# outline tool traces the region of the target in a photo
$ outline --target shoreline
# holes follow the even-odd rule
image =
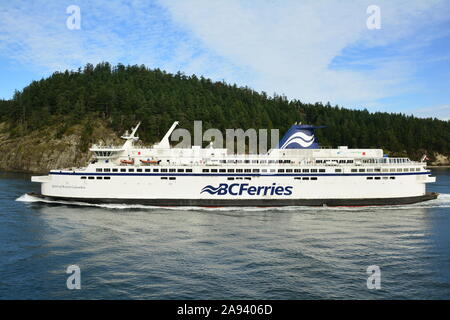
[[[426,168],[450,168],[450,165],[427,165]]]

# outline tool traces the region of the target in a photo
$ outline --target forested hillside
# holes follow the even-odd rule
[[[306,104],[299,101],[288,101],[286,97],[275,95],[271,97],[264,92],[260,93],[246,87],[240,87],[180,73],[170,74],[158,69],[151,70],[143,66],[128,66],[120,65],[113,67],[108,62],[95,66],[88,64],[82,69],[54,74],[48,78],[33,82],[10,100],[0,100],[0,121],[6,124],[8,134],[12,137],[24,136],[43,130],[47,127],[57,125],[56,138],[63,138],[74,125],[82,125],[80,148],[84,153],[89,143],[93,142],[92,133],[98,119],[118,134],[141,120],[140,138],[146,143],[155,142],[161,137],[175,120],[179,120],[183,128],[192,129],[194,120],[202,120],[204,130],[210,127],[221,128],[279,128],[282,135],[295,121],[328,127],[317,132],[321,145],[330,146],[347,145],[351,147],[382,147],[394,155],[407,155],[416,159],[426,152],[433,158],[436,153],[448,156],[450,152],[450,122],[430,118],[422,119],[404,115],[352,110],[320,104]]]

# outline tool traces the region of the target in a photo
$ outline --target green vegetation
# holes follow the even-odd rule
[[[35,130],[40,130],[52,124],[62,123],[57,135],[62,138],[66,129],[76,124],[85,123],[82,136],[83,150],[87,147],[96,119],[103,119],[115,132],[120,133],[135,124],[138,120],[142,121],[141,139],[146,143],[158,141],[175,120],[180,120],[182,127],[193,131],[193,120],[202,120],[204,129],[214,127],[223,130],[227,128],[279,128],[282,134],[295,122],[328,126],[317,132],[321,145],[330,146],[347,145],[351,147],[382,147],[393,155],[407,155],[416,159],[427,151],[432,157],[434,152],[446,155],[450,155],[450,122],[433,119],[421,119],[400,114],[370,113],[366,110],[351,110],[319,104],[306,104],[296,100],[288,101],[286,97],[276,95],[270,98],[265,92],[259,93],[247,87],[240,87],[180,73],[170,74],[158,69],[150,70],[143,66],[130,66],[118,65],[113,67],[108,63],[102,63],[95,66],[89,64],[75,72],[55,73],[48,78],[33,82],[10,100],[0,100],[0,121],[8,123],[10,133],[17,136],[25,135]]]

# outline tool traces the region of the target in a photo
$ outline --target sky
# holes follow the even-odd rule
[[[313,103],[320,102],[354,109],[411,114],[420,117],[434,117],[446,120],[450,119],[450,0],[346,0],[128,0],[61,0],[55,1],[31,0],[11,0],[0,2],[0,99],[10,99],[16,90],[21,90],[32,81],[47,77],[56,71],[76,70],[86,64],[107,61],[113,64],[143,64],[150,68],[159,68],[172,73],[179,71],[252,88],[257,91],[265,91],[268,95],[283,94],[292,99]],[[79,8],[79,18],[74,13],[73,6]],[[379,15],[374,14],[373,5],[377,8]]]

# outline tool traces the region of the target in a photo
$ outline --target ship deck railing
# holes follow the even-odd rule
[[[355,161],[351,163],[336,163],[334,162],[318,163],[314,161],[302,161],[298,162],[292,161],[289,163],[247,163],[241,162],[225,163],[202,161],[194,161],[189,163],[183,162],[169,162],[163,161],[158,164],[143,164],[135,161],[135,164],[127,164],[121,163],[116,165],[122,166],[147,167],[151,167],[188,166],[220,166],[227,167],[246,166],[244,167],[253,166],[281,166],[285,167],[292,166],[336,167],[350,167],[354,166],[373,167],[399,167],[407,165],[408,166],[424,166],[427,164],[424,162],[411,161],[402,163],[364,163]]]
[[[124,150],[123,147],[124,146],[110,146],[98,145],[94,145],[89,149],[92,150],[96,150],[100,151],[107,150]]]

